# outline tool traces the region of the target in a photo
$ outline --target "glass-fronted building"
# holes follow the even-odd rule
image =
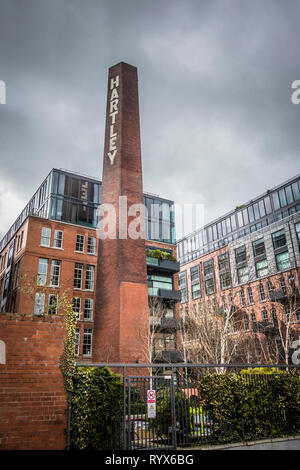
[[[300,212],[300,174],[294,177],[246,203],[238,206],[230,212],[188,235],[177,242],[177,257],[181,264],[185,264],[206,254],[216,250],[244,236],[259,230],[297,212]]]
[[[101,195],[102,183],[98,179],[60,169],[52,169],[4,237],[0,243],[0,251],[1,251],[24,221],[28,215],[33,215],[59,221],[96,228],[97,224],[97,209],[101,201]],[[145,211],[146,239],[155,241],[175,244],[175,232],[174,205],[173,201],[161,198],[158,196],[145,193],[144,198]]]

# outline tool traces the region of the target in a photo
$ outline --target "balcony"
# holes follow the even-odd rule
[[[275,302],[283,302],[285,301],[287,297],[283,290],[282,289],[280,290],[274,291],[270,291],[269,293],[269,297],[270,301]]]
[[[157,297],[162,299],[169,300],[179,301],[181,297],[180,292],[172,289],[166,289],[148,286],[148,295],[151,297]]]
[[[150,324],[152,327],[156,327],[156,329],[162,332],[167,331],[177,331],[180,327],[179,323],[175,318],[171,317],[165,317],[161,318],[153,316],[151,316],[150,319]]]
[[[154,351],[152,355],[152,361],[155,363],[178,363],[183,362],[183,354],[179,351],[175,349],[171,349],[173,350],[162,350]]]
[[[297,301],[300,297],[298,288],[293,288],[289,287],[289,292],[288,294],[281,289],[276,291],[272,291],[269,293],[269,297],[270,301],[275,302],[281,302],[283,303],[287,301],[289,296],[293,300],[297,299]]]
[[[173,350],[165,350],[161,351],[162,355],[162,360],[163,362],[174,363],[183,362],[183,354],[179,351],[175,349]]]
[[[272,323],[268,321],[260,321],[256,323],[257,325],[257,331],[258,331],[265,334],[275,334],[278,330],[278,323],[276,319],[274,322],[275,323]]]
[[[151,270],[158,270],[162,272],[171,273],[175,273],[180,271],[180,263],[176,261],[165,259],[165,260],[153,257],[149,257],[147,256],[146,258],[147,268]]]

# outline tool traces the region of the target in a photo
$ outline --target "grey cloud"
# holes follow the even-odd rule
[[[291,82],[300,78],[299,56],[297,48],[299,40],[298,23],[300,5],[298,1],[255,0],[251,2],[237,0],[205,1],[88,0],[84,2],[77,0],[1,0],[0,31],[0,78],[7,83],[7,105],[0,107],[0,181],[9,181],[20,197],[26,201],[52,167],[62,167],[101,177],[107,77],[108,67],[122,60],[138,66],[144,179],[144,189],[181,202],[205,203],[206,221],[216,217],[299,172],[299,128],[300,108],[291,103]],[[12,221],[17,216],[12,207]]]

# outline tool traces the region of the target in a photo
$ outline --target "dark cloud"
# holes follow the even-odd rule
[[[298,51],[300,5],[298,1],[255,0],[251,2],[240,0],[213,1],[183,0],[148,1],[138,0],[0,0],[0,79],[5,80],[7,88],[7,105],[0,105],[0,197],[0,218],[2,235],[52,167],[61,167],[101,177],[107,77],[108,68],[121,60],[138,66],[144,177],[144,189],[183,203],[204,203],[206,220],[214,218],[299,172],[300,137],[299,130],[300,107],[291,103],[291,83],[300,77],[300,61]],[[12,204],[9,211],[3,209],[7,199]]]

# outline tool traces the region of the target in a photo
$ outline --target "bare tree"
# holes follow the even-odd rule
[[[288,283],[286,284],[283,276],[280,281],[281,287],[280,291],[274,291],[272,296],[273,304],[276,305],[276,311],[274,308],[274,315],[276,313],[276,318],[272,318],[276,327],[278,340],[277,343],[277,351],[279,347],[282,351],[278,351],[278,356],[282,358],[287,366],[288,365],[289,359],[289,352],[293,341],[292,337],[295,335],[300,334],[299,322],[300,318],[299,286],[296,285],[294,275],[290,274],[288,277]]]
[[[169,313],[170,308],[168,306],[163,300],[154,296],[149,298],[149,317],[144,319],[145,323],[137,332],[139,338],[142,351],[144,356],[149,363],[155,362],[157,359],[161,359],[161,354],[165,347],[158,344],[161,342],[165,343],[169,341],[173,341],[174,334],[172,332],[168,332],[168,321],[176,320],[174,317],[170,318]],[[152,375],[152,367],[149,374]]]
[[[186,308],[182,309],[180,334],[181,332],[181,337],[182,349],[185,362],[215,364],[231,363],[237,356],[242,340],[241,334],[238,333],[241,331],[241,321],[238,317],[238,313],[234,304],[232,295],[230,304],[224,305],[219,296],[214,296],[212,303],[205,300],[195,303],[190,303]],[[218,367],[218,372],[222,372]]]

